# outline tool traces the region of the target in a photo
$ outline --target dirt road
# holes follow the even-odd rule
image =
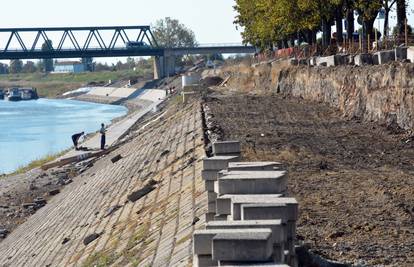
[[[279,96],[228,96],[206,100],[214,116],[214,120],[222,131],[223,140],[242,140],[243,157],[247,160],[277,160],[286,164],[289,170],[289,192],[299,199],[300,207],[300,219],[298,223],[298,238],[312,247],[313,251],[329,259],[356,264],[396,266],[414,266],[414,139],[395,128],[388,128],[355,120],[348,121],[341,117],[338,112],[322,104],[307,102],[303,100],[286,98]]]

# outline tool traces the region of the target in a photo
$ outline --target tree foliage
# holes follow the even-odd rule
[[[10,73],[19,73],[21,72],[23,68],[23,64],[22,60],[11,60],[10,63],[10,67],[9,69]]]
[[[43,59],[41,65],[43,69],[44,70],[42,71],[49,72],[53,71],[54,67],[53,63],[53,59]],[[43,51],[47,51],[52,50],[52,41],[50,40],[46,40],[42,45],[41,50]]]
[[[337,31],[342,33],[337,34],[338,41],[341,42],[343,29],[342,24],[342,19],[346,18],[348,27],[347,33],[349,39],[354,29],[354,11],[357,11],[358,15],[363,22],[364,34],[365,39],[369,33],[373,37],[373,24],[378,14],[379,10],[383,7],[389,10],[395,1],[406,2],[402,0],[316,0],[312,1],[306,0],[236,0],[236,4],[234,7],[237,13],[234,23],[243,28],[242,35],[244,43],[249,43],[264,48],[271,48],[272,46],[290,43],[294,40],[304,41],[311,43],[315,41],[317,32],[322,31],[324,44],[329,46],[331,39],[331,27],[335,22]],[[399,16],[401,17],[405,11],[404,9]]]
[[[153,33],[156,40],[159,46],[166,47],[177,47],[196,46],[197,44],[194,32],[183,24],[177,20],[169,17],[165,18],[157,21],[153,26]]]

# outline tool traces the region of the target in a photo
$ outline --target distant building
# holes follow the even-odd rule
[[[59,62],[56,62],[54,66],[54,72],[57,73],[78,73],[85,72],[86,70],[85,64],[79,61],[63,61]]]

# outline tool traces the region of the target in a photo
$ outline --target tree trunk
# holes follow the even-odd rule
[[[322,29],[323,33],[322,40],[322,45],[325,47],[329,46],[331,42],[331,24],[327,21],[324,18],[322,21]]]
[[[311,30],[307,30],[306,32],[307,42],[308,44],[313,45],[314,42],[313,37],[313,31]]]
[[[390,10],[389,9],[385,9],[385,14],[384,25],[383,38],[386,39],[388,35],[389,15]]]
[[[337,45],[342,45],[343,41],[343,29],[342,16],[341,9],[338,8],[336,11],[336,18],[335,16],[336,22],[336,35]]]
[[[371,20],[364,21],[363,26],[364,30],[363,37],[363,48],[364,52],[367,52],[368,47],[371,47],[371,45],[370,45],[373,41],[375,37],[374,34],[374,26],[375,18]],[[369,38],[369,44],[368,41],[368,36]]]
[[[403,36],[405,32],[405,22],[407,17],[406,16],[406,1],[404,0],[397,0],[397,24],[398,32],[400,36]]]
[[[283,39],[282,43],[283,47],[284,48],[288,48],[289,47],[288,42],[288,40],[287,39]]]
[[[348,9],[347,12],[347,34],[348,40],[349,40],[353,41],[353,34],[355,29],[354,20],[354,10],[352,9]]]

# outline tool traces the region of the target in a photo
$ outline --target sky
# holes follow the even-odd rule
[[[9,0],[1,2],[1,15],[0,28],[23,27],[48,27],[71,26],[106,26],[149,25],[162,18],[169,16],[178,20],[194,31],[197,40],[200,44],[213,43],[238,43],[242,42],[240,34],[233,23],[236,14],[233,9],[234,0],[118,0],[114,1],[104,0],[66,0],[62,1],[50,0]],[[414,7],[414,0],[409,0],[409,13]],[[409,23],[414,26],[414,17],[410,14]],[[395,25],[395,19],[391,19],[391,26]],[[0,42],[4,42],[4,36],[0,36]]]
[[[241,42],[240,34],[233,24],[235,13],[233,9],[234,0],[119,0],[114,1],[102,0],[98,1],[84,0],[57,1],[53,0],[16,0],[12,1],[2,1],[0,28],[19,27],[33,27],[78,26],[105,26],[128,25],[149,25],[159,19],[166,17],[175,18],[194,31],[199,43],[228,43]]]
[[[234,0],[118,0],[114,1],[104,0],[67,0],[63,1],[49,0],[17,0],[11,1],[7,0],[1,2],[1,17],[0,28],[33,27],[88,26],[149,25],[162,18],[169,17],[177,19],[186,26],[194,31],[198,43],[241,43],[242,39],[233,22],[236,14],[233,9]],[[0,41],[4,43],[5,36],[0,36]],[[15,42],[14,47],[18,47]]]

